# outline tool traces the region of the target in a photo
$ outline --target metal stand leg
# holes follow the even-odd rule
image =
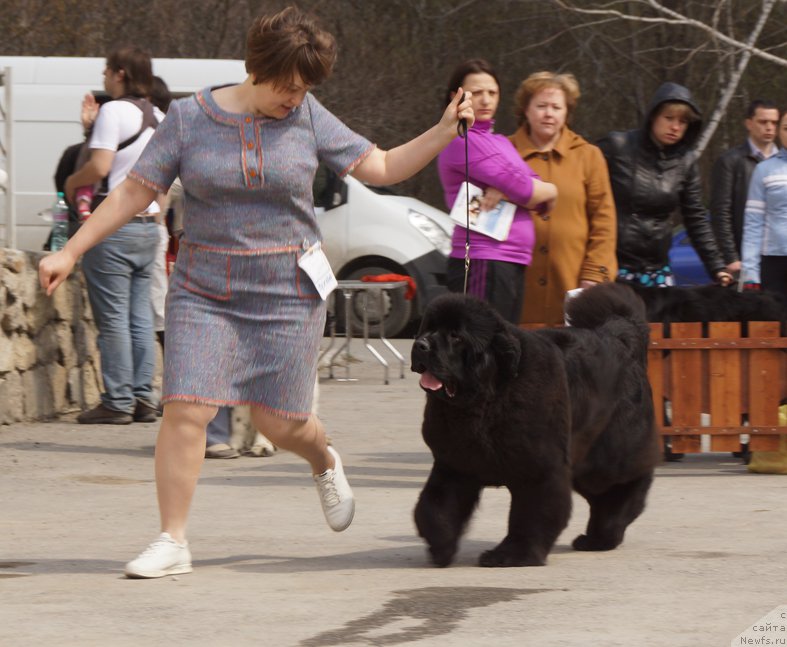
[[[336,305],[336,291],[330,297],[327,316],[327,323],[330,335],[330,342],[326,348],[321,352],[318,358],[318,369],[322,362],[323,358],[327,357],[333,347],[336,340],[336,319],[335,315]],[[336,355],[335,352],[328,361],[329,379],[334,379],[333,368],[334,368],[333,359]]]
[[[400,379],[404,379],[404,371],[405,359],[385,336],[384,331],[384,317],[382,316],[384,305],[384,298],[383,291],[379,290],[379,304],[381,316],[380,319],[380,340],[399,361],[400,365]],[[386,384],[388,384],[387,377],[387,371],[386,374]]]
[[[369,352],[384,366],[384,384],[389,384],[388,373],[388,363],[377,350],[373,347],[369,341],[368,330],[368,291],[363,291],[363,317],[364,339],[364,343]],[[381,330],[382,332],[382,321],[383,317],[382,302],[382,290],[378,291],[381,296],[380,322]]]
[[[350,347],[353,333],[352,328],[352,320],[351,316],[352,304],[352,290],[346,289],[342,291],[345,302],[345,341],[342,347],[337,352],[337,356],[343,348],[345,356],[345,378],[339,378],[339,381],[358,381],[350,376],[350,366],[351,360]]]

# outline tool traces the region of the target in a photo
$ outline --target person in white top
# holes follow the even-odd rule
[[[100,405],[79,415],[77,419],[81,424],[124,424],[155,421],[157,408],[152,387],[155,364],[155,346],[150,292],[153,268],[159,235],[159,204],[152,202],[129,222],[84,255],[82,266],[88,288],[88,294],[99,333],[98,343],[101,354],[101,368],[104,387]],[[150,95],[153,76],[150,54],[136,47],[125,47],[110,53],[104,73],[104,87],[112,99],[99,110],[89,143],[91,153],[88,162],[66,180],[65,189],[71,202],[78,187],[103,182],[98,195],[104,195],[123,182],[149,140],[163,115],[145,98]]]

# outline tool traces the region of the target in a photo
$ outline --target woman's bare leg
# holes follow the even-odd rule
[[[320,420],[313,414],[306,420],[285,419],[274,415],[259,407],[251,406],[251,417],[255,428],[265,435],[272,443],[282,449],[290,451],[305,459],[311,466],[313,474],[320,474],[334,467],[334,459],[328,451],[327,439],[324,428]]]
[[[176,542],[184,543],[186,527],[189,510],[205,454],[206,432],[207,425],[217,413],[217,407],[184,402],[170,402],[164,406],[163,418],[157,440],[155,455],[155,473],[162,532],[167,532]]]

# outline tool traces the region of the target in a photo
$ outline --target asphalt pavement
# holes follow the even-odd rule
[[[454,565],[441,570],[430,565],[412,522],[412,509],[432,463],[419,434],[424,396],[408,367],[402,380],[395,364],[385,385],[382,368],[359,342],[353,342],[349,381],[322,379],[319,409],[356,493],[357,511],[352,527],[334,534],[324,522],[307,464],[293,455],[206,461],[192,510],[189,533],[195,571],[191,574],[152,580],[125,580],[121,568],[159,534],[152,460],[158,423],[123,426],[81,426],[72,413],[57,421],[0,426],[0,646],[233,645],[312,647],[365,645],[450,646],[654,646],[723,646],[787,600],[785,547],[787,476],[751,474],[729,454],[688,455],[682,462],[661,465],[644,514],[630,528],[622,548],[603,554],[574,552],[569,545],[587,521],[587,506],[577,497],[571,523],[559,539],[545,568],[484,569],[476,566],[478,555],[504,537],[509,496],[505,490],[486,490]],[[397,339],[395,344],[408,358],[410,342]],[[333,376],[347,376],[340,366]]]

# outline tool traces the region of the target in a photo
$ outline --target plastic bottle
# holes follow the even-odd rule
[[[52,233],[50,243],[50,247],[51,251],[59,251],[64,247],[68,239],[68,229],[69,209],[62,192],[58,192],[57,199],[52,208]]]

